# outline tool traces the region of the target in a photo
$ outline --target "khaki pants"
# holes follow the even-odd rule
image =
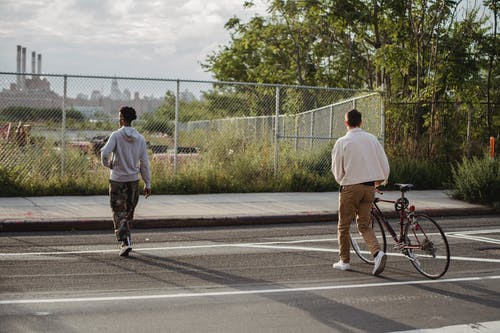
[[[356,218],[358,231],[361,234],[369,248],[372,255],[374,255],[380,250],[380,246],[370,225],[370,211],[374,198],[374,186],[359,184],[342,186],[339,197],[339,213],[338,230],[339,252],[339,258],[345,263],[350,263],[350,239],[349,232],[352,221]]]
[[[138,202],[139,196],[139,181],[127,182],[118,182],[110,180],[109,192],[110,196],[110,205],[113,211],[114,232],[118,241],[126,241],[128,236],[130,238],[130,224],[133,220],[135,208]]]

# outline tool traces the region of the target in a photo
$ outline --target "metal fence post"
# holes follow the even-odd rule
[[[66,110],[67,88],[67,75],[64,75],[63,93],[62,108],[62,119],[61,140],[61,177],[64,177],[65,173],[65,142],[66,120]]]
[[[275,135],[274,142],[275,140],[274,147],[274,175],[275,179],[277,177],[278,165],[279,142],[280,135],[279,134],[279,125],[280,103],[280,89],[278,85],[276,88],[276,93],[275,100],[276,98],[275,111]]]
[[[298,146],[299,142],[298,143],[299,131],[299,115],[295,115],[294,123],[295,127],[295,131],[294,146],[295,152],[299,151],[298,150]]]
[[[333,106],[330,106],[329,109],[329,136],[332,137],[333,135]],[[328,140],[331,141],[331,140],[332,139]]]
[[[381,106],[380,122],[381,129],[380,133],[382,146],[385,147],[385,109],[383,95],[382,95],[380,100]]]
[[[179,120],[179,108],[180,102],[179,104],[180,92],[180,81],[176,79],[176,83],[175,114],[174,135],[174,149],[173,168],[173,172],[174,176],[176,175],[177,171],[177,156],[178,150]]]
[[[314,134],[314,128],[315,124],[314,119],[314,113],[312,112],[310,112],[310,149],[314,148],[313,147],[314,139],[313,140]]]

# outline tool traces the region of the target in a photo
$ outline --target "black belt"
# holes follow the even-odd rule
[[[375,182],[373,181],[368,181],[370,182],[366,182],[358,184],[359,185],[375,186]],[[344,186],[341,185],[339,188],[340,193],[341,192]]]

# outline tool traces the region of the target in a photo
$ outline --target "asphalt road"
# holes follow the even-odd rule
[[[332,269],[332,263],[337,260],[336,223],[295,224],[245,227],[134,230],[134,250],[128,259],[120,257],[111,232],[0,233],[0,332],[306,332],[385,332],[406,331],[425,328],[441,328],[453,325],[464,325],[477,328],[474,332],[499,332],[500,325],[500,216],[475,217],[438,219],[448,235],[452,254],[452,261],[448,273],[440,280],[429,280],[418,273],[405,258],[390,252],[386,269],[380,278],[371,275],[371,267],[353,256],[351,261],[352,271],[343,272]],[[464,331],[461,326],[447,332]]]

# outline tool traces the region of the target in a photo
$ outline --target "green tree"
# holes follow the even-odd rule
[[[486,52],[488,56],[487,93],[487,114],[486,118],[489,136],[495,135],[500,139],[500,116],[499,112],[494,112],[495,107],[492,103],[492,98],[496,104],[497,108],[499,102],[498,83],[492,78],[496,78],[500,77],[500,69],[498,65],[498,55],[500,52],[500,46],[497,37],[498,13],[498,4],[497,0],[485,0],[484,3],[493,13],[493,24],[492,31],[485,44]],[[496,134],[493,128],[497,128]]]
[[[62,109],[58,108],[42,108],[24,107],[20,106],[18,107],[9,107],[4,109],[0,111],[0,119],[6,121],[10,121],[37,122],[62,121]],[[66,110],[66,118],[78,121],[82,121],[85,119],[84,115],[80,112],[74,109]]]
[[[206,70],[212,72],[217,79],[227,81],[243,81],[355,88],[384,89],[387,103],[387,140],[394,145],[394,152],[410,153],[418,158],[438,156],[455,159],[468,152],[475,141],[480,142],[487,135],[499,134],[497,109],[499,100],[497,55],[499,50],[496,35],[497,3],[492,0],[485,1],[482,8],[489,6],[495,25],[491,29],[491,18],[481,18],[478,5],[465,11],[460,1],[442,0],[399,0],[393,1],[371,0],[312,0],[308,1],[268,0],[268,16],[255,16],[246,23],[233,16],[226,24],[231,36],[230,43],[209,55],[203,65]],[[483,111],[478,104],[487,100],[487,108]],[[289,98],[298,100],[301,96],[291,94]],[[471,120],[477,126],[466,128]],[[253,2],[247,1],[245,6],[251,6]],[[466,140],[456,140],[466,136]]]

